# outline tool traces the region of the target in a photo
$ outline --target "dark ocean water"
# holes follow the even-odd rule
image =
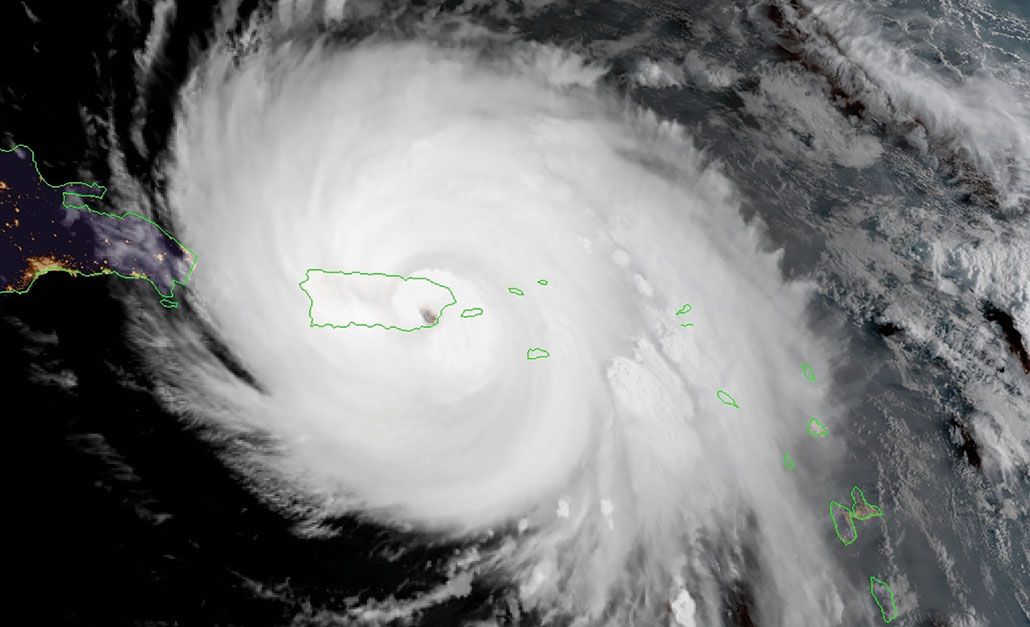
[[[996,0],[994,4],[998,9],[1014,14],[1024,20],[1030,21],[1030,7],[1027,6],[1026,3],[1018,2],[1018,0]]]
[[[771,248],[783,247],[783,276],[811,278],[819,287],[805,324],[839,339],[829,390],[844,411],[847,443],[839,468],[808,477],[814,509],[860,485],[886,515],[861,524],[859,541],[838,550],[840,580],[864,582],[871,574],[891,583],[902,611],[895,625],[1030,625],[1030,481],[1027,426],[1028,375],[1020,368],[1019,335],[1003,333],[1030,310],[1030,297],[1019,286],[1030,270],[1007,266],[1029,258],[1027,188],[1030,146],[1006,138],[1030,138],[1026,106],[1030,61],[1030,6],[1015,0],[995,0],[998,16],[975,3],[855,3],[854,14],[884,18],[876,40],[911,63],[904,76],[931,76],[955,102],[921,99],[927,92],[878,79],[901,71],[838,33],[793,14],[798,3],[741,1],[724,3],[589,3],[583,6],[506,4],[508,11],[470,10],[485,25],[514,25],[525,39],[562,44],[609,64],[606,86],[684,127],[736,185],[744,217],[763,221]],[[418,597],[448,582],[447,568],[457,551],[496,548],[502,534],[454,539],[385,527],[353,515],[323,519],[318,534],[290,503],[271,504],[260,480],[225,462],[238,447],[263,447],[262,438],[209,429],[200,416],[176,412],[147,373],[154,365],[132,336],[140,319],[170,328],[188,319],[228,372],[248,376],[197,307],[157,312],[141,304],[143,286],[111,277],[82,279],[54,272],[25,295],[0,295],[0,339],[8,436],[9,516],[17,522],[11,570],[17,582],[10,595],[40,623],[78,625],[363,625],[341,611],[373,599]],[[162,201],[177,94],[210,34],[218,11],[200,3],[176,3],[151,66],[136,61],[155,20],[155,7],[141,2],[61,6],[32,2],[0,9],[0,19],[14,34],[2,43],[6,67],[0,99],[2,145],[29,144],[49,181],[96,180],[113,188],[97,210],[145,208],[174,235],[177,218]],[[518,606],[517,585],[496,574],[475,578],[468,594],[433,603],[394,624],[545,624],[544,613]],[[745,578],[726,577],[716,594],[722,615],[700,617],[697,624],[774,625]],[[869,610],[839,625],[878,624],[880,618]],[[241,16],[268,10],[262,2],[241,2]],[[1006,105],[999,84],[1024,98]],[[998,81],[963,88],[974,74]],[[981,109],[969,103],[977,98],[1002,104]],[[962,39],[984,26],[985,41]],[[337,35],[345,39],[370,26],[363,24]],[[567,616],[549,624],[576,624]]]

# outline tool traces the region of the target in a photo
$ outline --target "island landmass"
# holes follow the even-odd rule
[[[307,270],[304,279],[298,284],[309,300],[308,314],[309,326],[339,329],[354,327],[375,328],[408,332],[437,326],[445,309],[457,303],[451,288],[423,277],[410,277],[381,273],[334,271],[313,268]]]
[[[857,534],[851,509],[836,501],[831,501],[830,506],[830,516],[834,526],[835,533],[844,545],[849,545],[857,539]]]
[[[111,274],[121,278],[148,281],[161,297],[160,303],[169,309],[179,306],[174,297],[175,286],[187,283],[196,263],[195,255],[155,223],[144,216],[131,212],[117,215],[95,211],[88,206],[87,199],[102,199],[107,190],[97,183],[74,182],[58,185],[49,184],[40,173],[33,151],[25,145],[18,145],[11,149],[0,149],[0,294],[28,292],[37,279],[47,273],[57,271],[89,277]]]
[[[861,490],[857,485],[851,490],[852,502],[852,515],[857,520],[866,520],[873,517],[883,516],[883,512],[878,506],[869,504]]]
[[[897,616],[896,606],[893,594],[888,584],[874,577],[870,577],[870,592],[880,610],[882,619],[887,624]]]
[[[547,358],[551,355],[547,350],[538,347],[534,347],[527,350],[527,360],[535,360]]]

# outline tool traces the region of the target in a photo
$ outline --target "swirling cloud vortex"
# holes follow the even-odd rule
[[[825,564],[810,537],[813,527],[781,465],[783,448],[804,435],[803,424],[825,404],[798,368],[804,360],[821,369],[826,350],[803,331],[803,312],[812,286],[782,280],[778,252],[763,252],[760,227],[744,223],[729,180],[694,147],[683,128],[635,105],[603,86],[604,70],[551,46],[510,44],[502,56],[468,43],[373,41],[343,47],[321,41],[267,46],[239,59],[220,49],[206,59],[184,96],[168,180],[178,232],[199,257],[188,295],[261,387],[261,393],[220,369],[215,360],[192,352],[176,373],[183,411],[216,428],[261,432],[276,441],[275,452],[262,457],[266,469],[341,513],[357,512],[387,521],[462,534],[520,520],[531,530],[496,565],[524,573],[523,602],[566,603],[596,617],[618,589],[667,588],[675,582],[701,593],[712,577],[689,565],[704,529],[732,535],[740,511],[761,511],[758,543],[765,559],[782,565],[783,579],[772,577],[769,595],[807,589],[785,615],[826,614],[817,591]],[[309,327],[307,297],[298,286],[308,268],[420,276],[451,287],[458,301],[433,328],[408,333],[378,329]],[[641,548],[647,557],[631,576],[624,566]],[[739,410],[718,401],[720,388],[735,396]],[[526,360],[530,347],[546,348],[548,359]],[[463,320],[461,309],[482,307],[484,315]],[[687,302],[691,313],[674,315]]]

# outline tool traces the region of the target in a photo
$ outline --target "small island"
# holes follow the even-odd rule
[[[458,302],[450,288],[423,277],[410,277],[381,273],[334,271],[319,269],[307,269],[304,279],[298,284],[309,300],[308,314],[310,327],[322,327],[338,329],[353,327],[380,328],[409,332],[436,326],[446,308]]]
[[[527,350],[527,360],[532,360],[530,361],[547,358],[551,355],[547,350],[538,347],[534,347]]]
[[[864,521],[877,516],[883,516],[882,510],[878,507],[869,503],[866,499],[864,493],[858,486],[854,486],[850,493],[852,500],[852,506],[848,507],[836,501],[830,501],[830,515],[837,536],[846,546],[857,540],[857,532],[855,521]]]
[[[828,429],[816,418],[812,416],[807,426],[808,433],[813,437],[825,437],[828,433]]]
[[[882,620],[887,624],[897,616],[896,606],[893,594],[888,584],[874,577],[870,577],[870,592],[873,598],[880,610]]]
[[[834,526],[835,533],[844,545],[849,545],[857,539],[857,534],[851,510],[847,507],[836,501],[831,501],[830,506],[830,516]]]
[[[857,520],[866,520],[870,518],[883,515],[882,510],[878,507],[869,503],[866,499],[861,489],[856,485],[851,491],[852,501],[852,515]]]

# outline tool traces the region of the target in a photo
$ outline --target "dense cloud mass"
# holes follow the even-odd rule
[[[604,69],[553,46],[515,43],[487,51],[488,34],[466,32],[462,40],[431,33],[406,41],[373,40],[340,46],[321,39],[269,44],[233,63],[226,49],[209,56],[185,99],[176,137],[171,199],[188,240],[206,264],[190,287],[219,334],[264,389],[260,394],[241,380],[220,376],[218,362],[190,364],[169,385],[191,389],[188,403],[202,420],[273,435],[278,451],[257,463],[299,488],[330,513],[364,512],[388,524],[416,524],[450,533],[470,533],[522,519],[518,533],[467,565],[468,572],[502,571],[521,581],[521,604],[618,622],[632,615],[657,617],[683,589],[698,598],[721,577],[704,564],[715,550],[701,539],[716,532],[754,552],[752,569],[775,571],[754,592],[787,620],[841,611],[841,595],[825,578],[825,545],[782,463],[783,450],[802,439],[807,416],[828,407],[820,388],[802,376],[802,361],[824,372],[832,351],[806,331],[805,306],[813,286],[782,281],[778,253],[761,251],[762,228],[741,219],[733,186],[681,127],[617,96],[597,82]],[[403,334],[379,329],[310,329],[305,295],[297,286],[309,267],[426,277],[451,287],[459,304],[432,329]],[[525,358],[530,347],[544,347],[551,356],[538,362]],[[482,307],[480,318],[461,319],[457,309]],[[720,389],[740,407],[720,401]]]
[[[111,335],[32,330],[36,315],[3,313],[41,397],[60,387],[77,415],[91,415],[84,388],[129,416],[74,424],[63,442],[103,471],[81,473],[91,505],[100,490],[143,540],[95,515],[126,563],[120,616],[87,584],[65,614],[104,624],[732,626],[881,624],[892,610],[899,625],[1008,625],[1028,615],[1030,448],[1030,203],[1030,25],[1013,13],[976,0],[743,0],[679,3],[296,1],[185,3],[166,0],[109,9],[76,70],[101,86],[71,116],[89,128],[90,163],[74,176],[111,187],[102,210],[138,211],[187,246],[196,265],[172,303],[116,283],[98,287],[120,314],[101,313]],[[41,25],[51,18],[25,5],[25,21]],[[72,534],[57,554],[86,546]]]

